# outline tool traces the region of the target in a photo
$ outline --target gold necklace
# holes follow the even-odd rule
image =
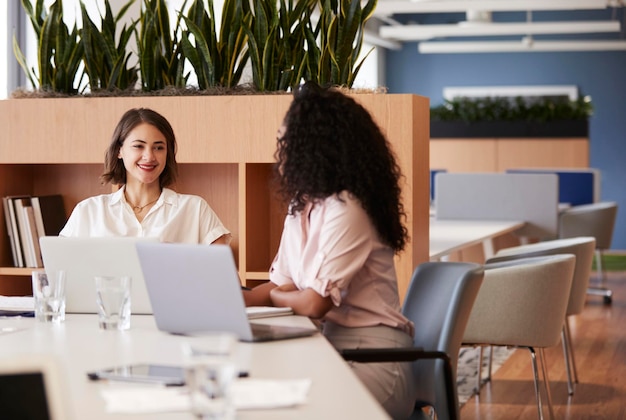
[[[142,206],[133,205],[130,201],[127,200],[127,201],[133,210],[136,214],[140,213],[144,210],[143,209],[152,204],[156,203],[158,201],[158,197],[157,199],[146,204]]]

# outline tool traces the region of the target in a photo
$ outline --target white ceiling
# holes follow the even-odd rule
[[[404,42],[419,42],[418,49],[421,53],[436,52],[498,52],[600,50],[626,50],[626,40],[624,34],[624,7],[626,0],[378,0],[373,19],[368,22],[367,40],[386,48],[399,49]],[[577,18],[582,14],[591,18]]]

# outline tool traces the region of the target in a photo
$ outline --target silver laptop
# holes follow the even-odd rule
[[[47,236],[39,238],[44,266],[47,269],[66,269],[66,313],[97,313],[96,295],[94,277],[101,275],[128,275],[132,277],[131,296],[131,313],[136,314],[151,314],[152,310],[135,246],[136,242],[157,242],[157,238],[103,237],[87,237],[83,238]]]
[[[231,249],[228,245],[198,245],[163,243],[137,243],[136,247],[151,301],[156,323],[159,330],[176,334],[197,334],[214,331],[227,331],[237,334],[240,340],[253,342],[274,340],[308,336],[318,332],[315,328],[288,327],[253,323],[249,322],[241,290],[241,286]]]

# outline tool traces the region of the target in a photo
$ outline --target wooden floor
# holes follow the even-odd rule
[[[581,314],[570,318],[570,323],[579,379],[573,396],[568,396],[566,373],[561,345],[546,350],[553,405],[557,419],[626,419],[626,272],[608,273],[606,285],[613,291],[612,305],[603,305],[602,297],[588,296],[586,306]],[[530,353],[526,350],[518,349],[494,375],[492,381],[484,385],[479,395],[469,400],[461,409],[461,420],[483,419],[536,419],[538,415],[534,390]],[[544,416],[549,419],[547,409],[544,405]]]

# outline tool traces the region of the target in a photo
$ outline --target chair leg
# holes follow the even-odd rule
[[[565,332],[567,340],[567,343],[569,351],[570,360],[573,376],[573,380],[575,384],[579,382],[577,374],[577,370],[575,361],[574,348],[571,337],[571,332],[568,319],[566,317],[565,328]]]
[[[481,389],[482,383],[482,370],[483,352],[484,348],[483,346],[479,346],[479,354],[477,368],[477,377],[476,388],[475,390],[477,394],[479,394]]]
[[[488,369],[488,375],[486,379],[486,382],[491,381],[492,374],[492,370],[494,351],[494,346],[489,346],[489,350]]]
[[[568,392],[569,396],[574,394],[574,382],[577,382],[577,379],[572,379],[572,372],[576,378],[576,375],[571,342],[568,331],[569,331],[567,319],[566,318],[561,334],[563,351],[566,370],[567,376]]]
[[[599,275],[600,283],[600,287],[588,287],[587,293],[592,295],[603,296],[604,303],[611,304],[612,300],[612,291],[605,287],[606,280],[605,273],[603,266],[602,255],[602,250],[596,248],[595,257],[597,271]]]
[[[552,402],[550,385],[549,380],[548,372],[546,364],[545,352],[543,348],[539,348],[539,355],[542,367],[543,377],[543,381],[545,389],[548,408],[549,409],[550,419],[553,420],[555,419]]]
[[[543,410],[540,392],[539,383],[539,377],[537,364],[536,355],[534,348],[528,346],[528,349],[530,352],[534,378],[534,385],[536,398],[537,402],[538,412],[538,419],[543,420]]]
[[[488,367],[487,376],[483,381],[482,376],[482,363],[484,359],[484,346],[480,346],[479,349],[478,366],[476,387],[475,389],[476,393],[480,393],[480,390],[483,384],[489,382],[491,379],[492,368],[493,356],[493,350],[494,352],[493,346],[489,346]]]

